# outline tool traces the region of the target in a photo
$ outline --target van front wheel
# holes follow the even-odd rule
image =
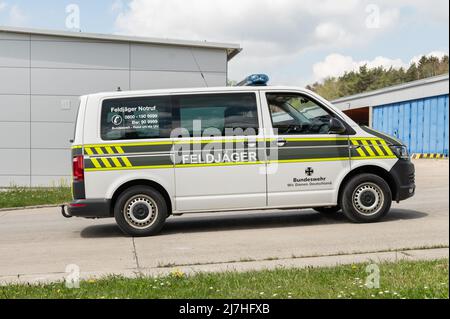
[[[114,207],[114,217],[120,229],[127,234],[136,237],[151,236],[157,234],[163,226],[168,214],[167,205],[163,196],[158,192],[152,188],[147,186],[133,186],[126,190],[121,194],[119,196]]]
[[[347,218],[354,222],[365,223],[378,221],[389,212],[392,200],[392,196],[389,185],[387,183],[383,178],[373,174],[362,174],[354,176],[345,186],[341,198],[341,205],[343,212]]]

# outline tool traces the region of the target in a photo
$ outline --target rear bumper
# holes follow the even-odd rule
[[[397,187],[396,194],[394,200],[398,202],[414,196],[416,188],[415,181],[415,168],[413,163],[409,160],[398,160],[396,164],[391,169],[390,173],[393,178],[395,182]]]
[[[67,214],[74,217],[95,218],[104,218],[111,217],[111,201],[104,199],[84,199],[82,200],[75,200],[68,204],[67,209]]]

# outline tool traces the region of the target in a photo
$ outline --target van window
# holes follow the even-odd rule
[[[267,93],[267,103],[268,103],[271,115],[273,128],[278,130],[278,135],[312,134],[328,134],[329,130],[329,125],[332,115],[318,103],[308,97],[299,94],[283,93]]]
[[[155,97],[146,97],[118,99],[111,99],[103,101],[101,117],[101,136],[103,140],[120,140],[135,139],[158,138],[169,138],[172,127],[172,117],[170,103],[170,97],[166,96],[157,96]]]
[[[255,93],[229,93],[227,94],[217,94],[176,96],[174,99],[174,105],[178,111],[178,123],[180,127],[188,130],[191,136],[201,136],[258,135],[258,119],[256,97]]]

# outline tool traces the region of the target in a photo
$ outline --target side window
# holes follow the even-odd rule
[[[332,115],[316,102],[305,96],[297,94],[283,93],[268,93],[266,96],[272,120],[273,128],[278,130],[278,135],[324,134],[328,134],[329,130],[329,125]]]
[[[170,102],[170,97],[164,96],[153,97],[117,99],[111,99],[103,101],[101,116],[101,136],[103,140],[120,140],[135,139],[158,138],[169,138],[172,127],[172,118]]]
[[[218,94],[179,96],[174,97],[174,104],[178,110],[179,126],[188,130],[191,137],[196,136],[215,136],[219,135],[223,136],[244,135],[258,135],[258,120],[256,99],[256,95],[252,93],[231,93],[229,94]]]

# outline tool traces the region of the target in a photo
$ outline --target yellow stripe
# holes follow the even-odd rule
[[[356,150],[360,156],[361,157],[367,157],[363,151],[360,147],[356,148]],[[357,142],[357,140],[353,140],[352,138],[352,144],[356,146],[359,146],[358,140]]]
[[[103,163],[107,168],[111,168],[112,167],[109,161],[107,160],[109,159],[104,158],[100,158]]]
[[[336,138],[287,138],[284,140],[289,141],[300,141],[298,142],[305,141],[333,141],[348,140],[348,138],[344,137],[338,137]]]
[[[398,158],[394,155],[395,156],[378,156],[375,158],[380,159],[396,159]],[[372,157],[363,157],[365,158],[359,157],[353,157],[352,160],[369,160],[374,158]]]
[[[111,157],[110,159],[112,160],[113,164],[117,167],[121,167],[123,166],[120,162],[116,157]],[[114,154],[114,153],[113,149],[110,146],[106,146],[105,148],[108,154]]]
[[[115,157],[112,157],[111,159],[116,167],[122,167],[122,165],[119,160]]]
[[[128,158],[123,156],[124,157],[120,157],[127,167],[132,167],[132,165],[130,161],[129,162]],[[122,148],[123,147],[117,146],[115,146],[116,149],[119,154],[124,154],[124,152]]]
[[[301,159],[281,160],[276,160],[268,161],[268,163],[287,163],[306,162],[316,162],[333,161],[337,161],[350,160],[350,158],[348,157],[337,157],[333,158],[321,158],[305,159]]]
[[[132,167],[132,165],[130,161],[129,161],[127,157],[121,157],[121,158],[124,162],[127,167]]]
[[[95,147],[95,149],[97,153],[97,154],[102,155],[104,154],[103,149],[102,151],[101,147]]]
[[[383,148],[389,156],[393,156],[394,155],[390,148],[389,147],[386,143],[385,140],[381,139],[380,142],[381,143]]]
[[[385,155],[381,149],[378,145],[378,141],[376,140],[372,140],[371,144],[372,144],[374,148],[377,152],[379,156],[383,156]]]
[[[158,169],[173,168],[173,165],[156,165],[154,166],[147,166],[127,167],[120,167],[102,168],[98,169],[94,168],[90,168],[84,170],[88,171],[104,171],[121,170],[125,170],[144,169]]]
[[[137,142],[129,143],[109,144],[88,144],[84,146],[87,147],[114,147],[121,146],[119,147],[134,146],[140,146],[163,145],[170,145],[174,143],[171,141],[167,141],[165,142]]]
[[[96,160],[98,159],[92,158],[90,159],[92,163],[93,163],[96,168],[100,168],[102,167],[98,161]]]
[[[366,140],[361,140],[362,144],[366,147],[365,148],[369,154],[369,155],[373,157],[377,156],[375,154]]]
[[[105,146],[105,148],[108,154],[114,154],[114,152],[110,146]]]
[[[89,147],[85,148],[87,154],[90,155],[94,155],[94,154],[91,149],[92,148],[87,148]]]
[[[254,165],[265,164],[265,162],[259,161],[257,162],[237,162],[217,163],[213,163],[193,164],[179,164],[174,166],[178,168],[193,167],[199,167],[218,166],[224,166],[243,165]]]

